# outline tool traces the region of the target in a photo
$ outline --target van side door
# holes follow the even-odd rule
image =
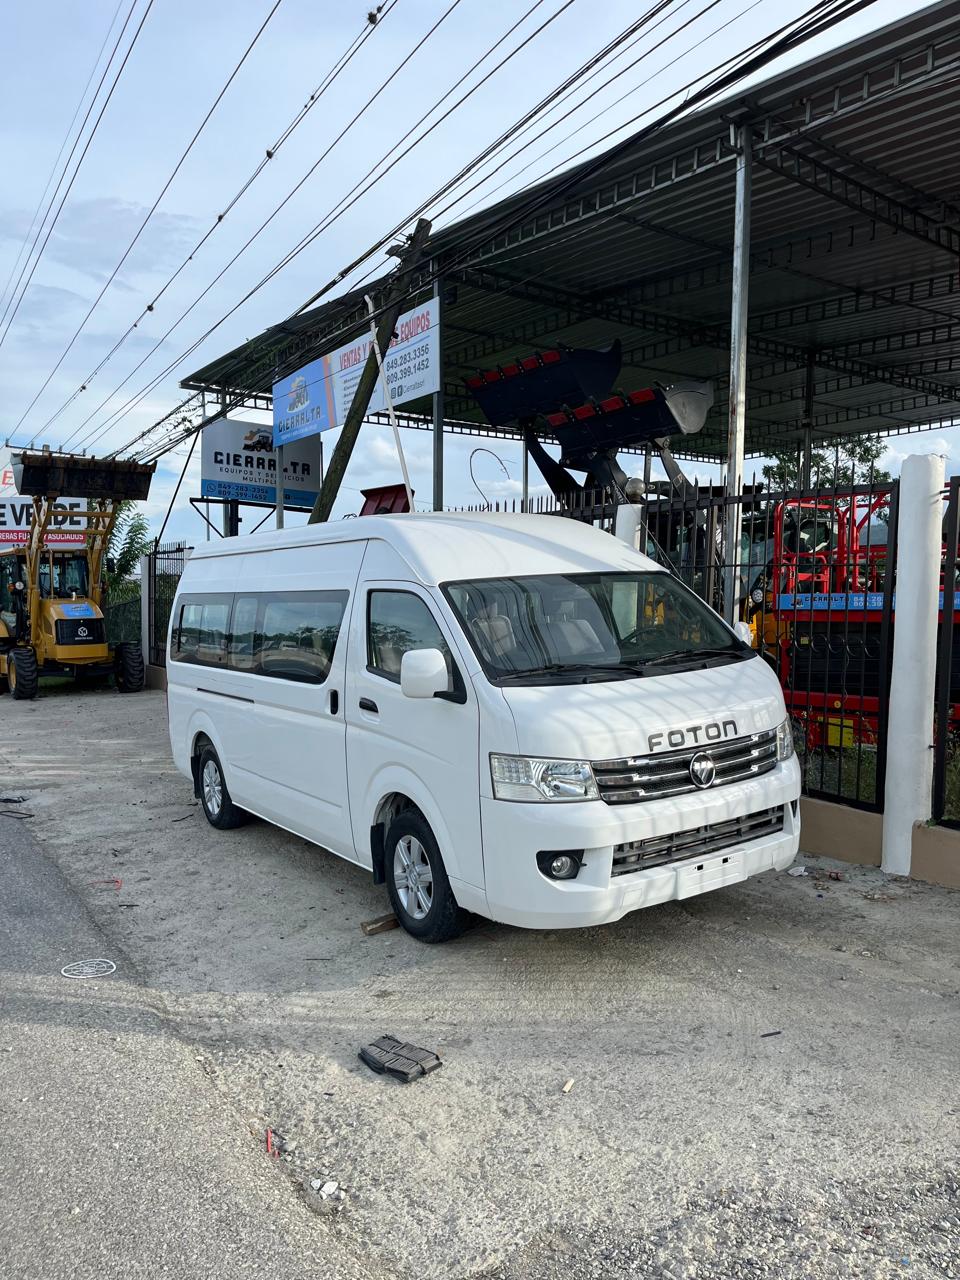
[[[371,828],[383,799],[396,792],[409,797],[422,810],[437,839],[453,889],[461,904],[476,909],[482,896],[483,877],[479,796],[479,706],[453,631],[437,600],[417,583],[369,579],[359,585],[352,618],[347,693],[347,769],[355,840],[360,863],[371,866]],[[447,660],[449,676],[448,694],[421,699],[404,696],[400,683],[400,666],[405,651],[426,648],[439,648]]]

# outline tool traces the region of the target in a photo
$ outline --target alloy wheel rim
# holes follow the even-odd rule
[[[222,783],[219,770],[214,761],[208,760],[204,767],[202,778],[204,800],[208,811],[214,817],[218,816],[222,805]]]
[[[394,857],[394,880],[400,903],[408,915],[415,920],[423,920],[429,912],[433,901],[433,870],[424,845],[413,835],[401,838],[395,846]]]

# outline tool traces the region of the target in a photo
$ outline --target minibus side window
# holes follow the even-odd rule
[[[444,657],[450,679],[447,691],[454,691],[453,661],[449,648],[439,627],[429,608],[421,598],[409,592],[382,590],[376,590],[369,593],[368,599],[367,670],[399,683],[402,656],[406,651],[432,648],[440,650]]]
[[[204,666],[221,666],[225,663],[227,635],[232,598],[227,594],[207,597],[189,597],[182,600],[174,642],[172,657],[176,660]]]
[[[323,683],[328,676],[348,598],[347,591],[268,593],[261,597],[262,619],[253,640],[252,666],[246,668],[264,676],[313,684]],[[235,625],[236,640],[242,639]]]
[[[256,627],[260,601],[259,596],[239,595],[235,598],[228,647],[228,664],[232,670],[251,672],[256,671],[255,652],[257,645]]]

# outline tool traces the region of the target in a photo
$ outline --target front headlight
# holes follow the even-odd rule
[[[530,802],[589,800],[600,798],[591,765],[585,761],[516,756],[491,753],[490,760],[494,796],[498,799]]]
[[[787,718],[777,727],[777,759],[784,762],[794,756],[794,744],[791,723]]]

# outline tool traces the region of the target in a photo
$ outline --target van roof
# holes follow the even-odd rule
[[[571,518],[552,515],[438,512],[367,516],[227,539],[200,545],[191,556],[201,558],[376,539],[385,541],[406,561],[421,582],[432,585],[459,579],[553,573],[658,570],[660,566],[604,531]]]

